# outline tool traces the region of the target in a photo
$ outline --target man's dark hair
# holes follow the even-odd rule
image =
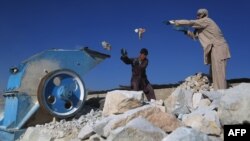
[[[147,57],[148,53],[148,50],[146,48],[142,48],[140,52],[142,54],[146,55]]]

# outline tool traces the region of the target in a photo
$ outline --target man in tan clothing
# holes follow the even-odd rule
[[[191,37],[193,39],[199,39],[204,51],[204,63],[206,64],[210,64],[210,75],[212,76],[213,86],[215,90],[220,89],[225,89],[227,88],[226,75],[226,67],[227,59],[231,58],[230,52],[228,46],[228,45],[220,29],[217,25],[212,19],[208,17],[208,13],[207,9],[199,9],[197,12],[197,19],[195,20],[173,20],[169,21],[169,23],[177,26],[189,26],[195,29],[194,30],[193,32],[189,31],[184,31],[184,33]]]

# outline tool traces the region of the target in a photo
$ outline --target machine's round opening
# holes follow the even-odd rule
[[[50,105],[51,104],[55,103],[56,100],[54,96],[50,95],[49,97],[48,95],[47,101]]]
[[[67,101],[67,103],[66,101],[64,105],[65,109],[71,109],[73,105],[71,101]]]

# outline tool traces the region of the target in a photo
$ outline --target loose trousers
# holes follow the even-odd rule
[[[219,56],[215,56],[213,52],[213,47],[211,50],[211,60],[210,71],[210,75],[212,78],[213,86],[215,90],[221,89],[225,89],[227,88],[226,73],[226,69],[227,59],[225,59],[221,60],[221,59],[217,57]]]
[[[148,81],[147,79],[139,79],[135,77],[134,76],[131,80],[131,88],[136,91],[141,90],[143,90],[144,93],[147,98],[148,102],[149,101],[152,99],[156,100],[156,99],[153,87],[152,86]]]

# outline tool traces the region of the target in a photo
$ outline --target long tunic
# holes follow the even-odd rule
[[[227,87],[226,80],[226,60],[230,58],[231,58],[231,56],[228,45],[220,29],[217,25],[211,18],[205,17],[200,19],[194,20],[175,20],[175,24],[177,25],[184,26],[190,26],[194,28],[196,30],[193,32],[188,32],[188,35],[193,38],[198,38],[203,48],[204,54],[204,63],[207,64],[211,64],[212,76],[213,84],[215,89],[224,89]]]

